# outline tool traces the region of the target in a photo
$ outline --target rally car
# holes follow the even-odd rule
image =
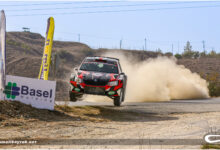
[[[86,57],[83,61],[79,67],[74,69],[75,73],[71,74],[70,82],[71,86],[71,90],[69,91],[70,101],[76,101],[81,98],[83,94],[87,94],[102,95],[107,96],[113,99],[115,107],[116,106],[120,106],[123,101],[124,101],[125,97],[126,86],[127,80],[127,76],[122,71],[119,61],[119,59],[108,57],[102,57],[96,56],[98,57]]]

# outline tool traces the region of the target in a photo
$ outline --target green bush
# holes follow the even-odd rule
[[[166,54],[164,55],[169,57],[174,55],[172,54],[174,53],[169,52],[165,53]]]
[[[206,57],[207,56],[206,52],[201,52],[200,55],[202,57]]]
[[[181,59],[182,57],[183,56],[179,54],[175,54],[175,56],[177,59]]]
[[[182,55],[182,57],[187,58],[198,58],[200,55],[201,54],[197,51],[185,51]]]
[[[193,51],[186,51],[181,55],[185,58],[193,58],[193,53],[194,55]]]
[[[220,83],[218,82],[209,82],[209,86],[208,87],[210,96],[217,96],[215,97],[220,96]]]
[[[220,96],[220,88],[219,73],[217,72],[216,72],[206,75],[205,79],[209,82],[209,83],[208,87],[210,96]]]

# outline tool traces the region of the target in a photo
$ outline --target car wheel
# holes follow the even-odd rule
[[[83,96],[83,94],[81,93],[74,93],[71,91],[69,91],[69,93],[70,101],[74,102],[79,101],[81,101]]]
[[[71,91],[69,91],[69,93],[70,101],[74,102],[78,101],[77,100],[76,94]]]
[[[118,96],[114,98],[114,106],[120,106],[121,105],[120,96]]]
[[[114,105],[116,106],[120,106],[121,104],[124,100],[125,95],[125,91],[123,87],[120,92],[120,96],[115,97],[114,100]]]
[[[124,101],[126,93],[127,81],[127,76],[125,74],[125,79],[123,81],[123,90],[122,88],[123,92],[124,93],[120,93],[123,95],[122,102]]]

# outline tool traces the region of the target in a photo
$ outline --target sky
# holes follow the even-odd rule
[[[22,27],[29,27],[31,32],[41,33],[40,34],[45,37],[48,16],[54,17],[55,23],[54,40],[71,41],[79,41],[86,44],[92,48],[120,48],[120,40],[122,49],[131,49],[156,51],[159,47],[164,52],[182,53],[185,45],[187,41],[190,41],[193,49],[197,51],[203,51],[203,45],[202,41],[205,41],[205,51],[210,52],[213,48],[216,52],[220,52],[220,21],[219,17],[220,11],[220,1],[144,1],[140,1],[33,1],[29,2],[11,1],[0,1],[0,9],[5,9],[7,24],[7,31],[22,31]]]

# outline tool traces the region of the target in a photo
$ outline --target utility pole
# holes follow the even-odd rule
[[[146,38],[144,39],[145,45],[145,49],[147,52],[147,39]]]
[[[205,46],[205,41],[204,40],[202,41],[203,47],[203,52],[206,53]]]
[[[178,43],[178,55],[179,53],[179,41]]]
[[[80,34],[78,34],[78,42],[80,42]]]
[[[120,49],[122,49],[122,38],[120,41]]]
[[[173,43],[172,45],[172,55],[173,53]]]

